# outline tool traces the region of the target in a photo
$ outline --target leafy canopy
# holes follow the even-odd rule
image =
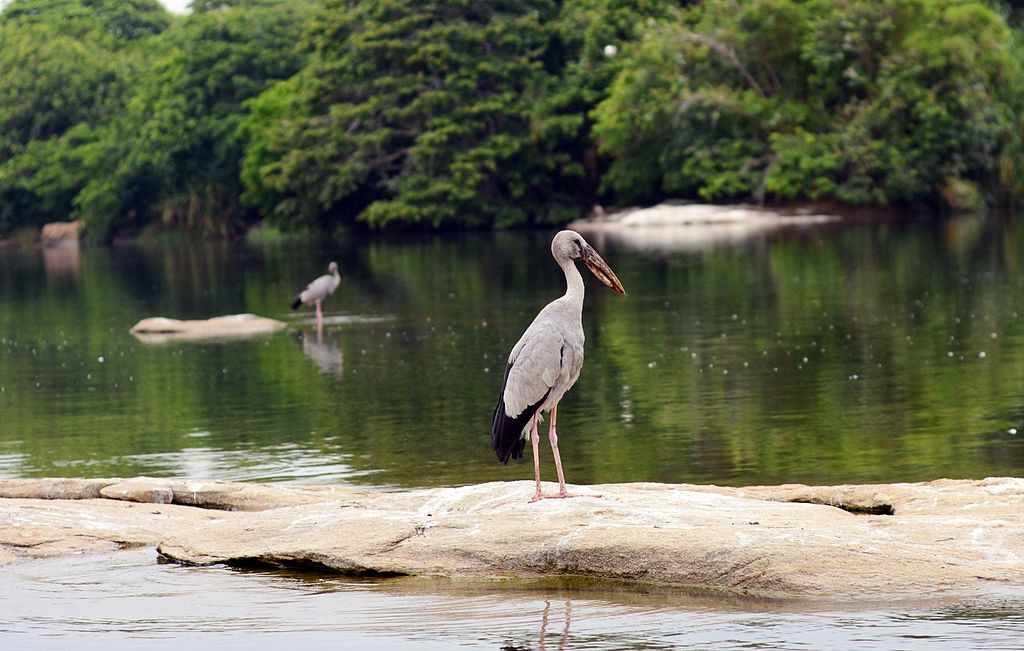
[[[1024,88],[1019,44],[1002,18],[983,3],[965,0],[758,0],[740,3],[729,0],[709,0],[649,27],[614,82],[608,99],[597,108],[595,134],[613,161],[604,184],[624,201],[650,200],[664,196],[698,197],[707,200],[836,200],[849,203],[931,202],[960,186],[977,187],[990,201],[1010,203],[1020,189],[1021,135]]]
[[[0,14],[0,127],[0,232],[64,218],[73,212],[72,200],[95,171],[96,146],[106,123],[124,107],[143,57],[141,46],[168,26],[171,18],[156,0],[140,0],[131,2],[54,0],[13,0]]]
[[[301,30],[304,3],[265,0],[240,3],[221,2],[184,18],[161,36],[162,54],[142,78],[123,114],[114,121],[105,144],[107,164],[83,189],[76,205],[89,224],[108,234],[118,227],[142,226],[155,219],[209,235],[228,235],[252,217],[241,204],[240,162],[245,144],[239,126],[245,116],[244,102],[258,95],[276,80],[288,77],[299,69],[302,59],[294,48]]]
[[[554,36],[549,25],[558,8],[548,0],[480,2],[461,0],[378,0],[356,4],[333,0],[323,2],[306,38],[311,62],[298,76],[265,93],[255,104],[245,131],[253,138],[243,169],[248,201],[282,221],[361,221],[374,226],[403,223],[486,225],[558,221],[577,210],[553,178],[579,176],[582,169],[545,144],[551,132],[532,119],[533,110],[557,84],[557,77],[544,66]]]

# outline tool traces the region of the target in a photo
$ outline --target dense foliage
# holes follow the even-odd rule
[[[226,235],[237,229],[250,216],[241,203],[240,161],[246,144],[238,129],[245,113],[242,103],[259,95],[274,80],[283,79],[297,72],[302,61],[294,47],[300,33],[302,2],[251,1],[227,11],[217,7],[202,11],[195,8],[192,16],[169,29],[160,38],[161,55],[155,60],[122,113],[111,123],[103,154],[103,170],[92,178],[79,195],[76,205],[90,227],[106,233],[132,219],[142,225],[156,218],[207,234]]]
[[[0,15],[0,139],[0,233],[19,226],[61,219],[73,211],[72,201],[89,178],[97,172],[96,146],[106,125],[121,110],[131,93],[132,83],[146,53],[140,44],[164,30],[171,21],[157,0],[83,2],[72,0],[13,0]]]
[[[610,82],[600,50],[603,44],[631,33],[630,26],[643,17],[663,14],[666,2],[618,2],[586,0],[559,4],[548,1],[496,2],[394,0],[354,3],[326,0],[306,31],[310,61],[303,72],[271,89],[256,102],[246,129],[252,140],[244,168],[248,200],[281,222],[345,222],[356,218],[377,226],[395,222],[475,225],[559,222],[573,217],[594,197],[596,170],[587,175],[585,160],[594,158],[587,116]]]
[[[967,189],[976,188],[991,202],[1013,203],[1021,188],[1021,137],[1024,97],[1021,50],[1003,19],[981,3],[956,0],[880,0],[869,2],[834,2],[830,0],[758,0],[743,3],[713,0],[647,31],[598,112],[597,135],[614,162],[605,181],[617,194],[641,200],[656,194],[697,196],[710,201],[747,198],[832,200],[860,204],[954,200]]]
[[[14,0],[0,16],[0,75],[5,81],[0,92],[0,232],[72,216],[85,218],[89,233],[102,238],[158,220],[209,234],[228,234],[252,214],[241,206],[240,162],[245,144],[237,129],[245,113],[243,102],[260,94],[271,82],[297,73],[302,60],[295,48],[310,5],[274,0],[243,0],[193,3],[193,14],[174,20],[157,1]]]
[[[833,202],[861,204],[1016,205],[1024,188],[1024,80],[1019,25],[1021,3],[973,0],[537,0],[481,3],[468,0],[195,0],[190,15],[170,16],[156,0],[12,0],[0,17],[0,234],[54,220],[83,217],[92,236],[108,237],[159,222],[210,235],[228,235],[264,218],[284,227],[352,225],[495,226],[564,222],[595,204],[622,205],[678,198],[714,201]]]

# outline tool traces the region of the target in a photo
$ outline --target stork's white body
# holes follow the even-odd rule
[[[340,275],[337,262],[330,262],[329,267],[329,273],[318,277],[296,296],[291,305],[292,309],[297,309],[302,305],[316,305],[317,330],[322,329],[323,321],[321,302],[335,292],[340,284]]]
[[[537,412],[551,411],[578,379],[583,365],[585,336],[582,325],[582,309],[584,297],[584,284],[580,273],[570,260],[563,267],[568,285],[566,294],[545,306],[540,312],[511,351],[508,362],[511,368],[502,396],[507,414],[516,417],[534,404]],[[529,436],[530,425],[526,425],[522,433],[524,438]]]
[[[561,231],[552,242],[552,254],[565,276],[566,290],[564,295],[545,306],[526,330],[509,355],[507,367],[492,426],[492,445],[500,460],[506,464],[510,458],[521,458],[526,440],[531,440],[535,465],[536,492],[532,501],[548,497],[569,497],[565,482],[557,444],[556,421],[558,403],[579,377],[583,363],[585,337],[582,325],[582,312],[585,289],[583,279],[573,260],[581,259],[601,281],[617,292],[625,294],[621,284],[607,265],[579,234],[572,231]],[[544,411],[550,411],[549,439],[554,457],[560,488],[557,495],[543,495],[540,483],[538,417]]]

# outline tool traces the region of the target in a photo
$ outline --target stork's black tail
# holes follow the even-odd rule
[[[301,306],[302,302],[300,296],[296,296],[290,306],[292,310],[296,310]]]
[[[506,413],[504,399],[505,390],[512,364],[507,365],[493,418],[492,429],[492,447],[500,461],[506,465],[510,459],[522,459],[526,440],[523,436],[523,430],[532,419],[534,414],[547,397],[550,390],[536,403],[528,407],[516,416],[512,417]]]

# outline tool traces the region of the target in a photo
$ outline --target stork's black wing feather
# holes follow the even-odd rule
[[[500,461],[506,465],[510,459],[518,459],[522,458],[526,440],[521,433],[550,393],[550,389],[535,403],[529,406],[516,416],[509,416],[506,412],[504,398],[506,386],[513,363],[509,363],[506,368],[493,418],[492,429],[492,447]]]

